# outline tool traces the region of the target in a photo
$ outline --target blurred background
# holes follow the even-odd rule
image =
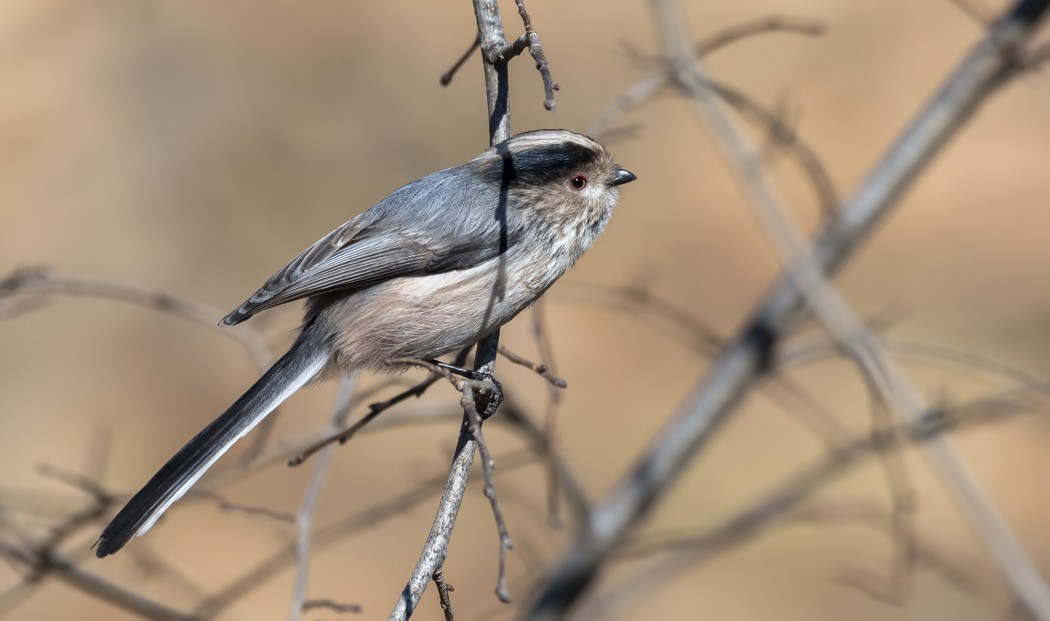
[[[488,145],[480,60],[475,55],[446,89],[437,82],[476,33],[470,2],[277,2],[8,0],[0,8],[0,272],[45,265],[56,275],[117,282],[208,304],[219,318],[304,247],[409,180],[467,160]],[[688,339],[629,304],[609,303],[609,289],[646,283],[647,292],[729,338],[777,274],[776,259],[688,103],[666,95],[623,117],[606,145],[636,175],[601,242],[547,295],[545,307],[557,370],[567,380],[558,427],[560,450],[592,499],[602,497],[667,418],[710,362]],[[42,523],[83,506],[85,496],[39,471],[43,464],[86,475],[115,493],[130,493],[256,378],[258,372],[241,347],[215,330],[135,306],[93,299],[50,297],[0,320],[0,482],[4,541],[16,541],[37,515]],[[1047,210],[1050,82],[1038,70],[1008,85],[964,128],[836,281],[862,316],[898,308],[889,335],[981,353],[1044,377],[1050,369],[1050,214]],[[985,1],[970,13],[951,2],[811,0],[684,1],[691,29],[700,38],[742,21],[777,13],[820,20],[828,29],[819,39],[777,32],[742,41],[708,58],[713,75],[786,115],[823,160],[841,194],[848,195],[906,122],[984,31],[979,17],[995,15],[1005,4]],[[870,592],[891,577],[896,546],[884,527],[789,524],[694,564],[623,600],[612,600],[642,564],[627,561],[606,573],[595,596],[616,605],[592,614],[598,618],[1001,619],[1010,602],[997,570],[919,455],[906,453],[918,500],[914,530],[972,582],[921,569],[907,580],[899,602]],[[645,2],[534,0],[528,5],[560,89],[555,113],[544,111],[541,80],[527,57],[511,63],[511,96],[514,131],[558,126],[585,132],[620,94],[653,68],[623,45],[655,57],[662,51]],[[62,549],[88,570],[185,612],[294,539],[292,525],[187,500],[123,553],[100,562],[86,554],[103,522],[84,529]],[[722,520],[822,453],[822,443],[773,399],[756,395],[745,403],[673,490],[645,531],[697,532]],[[337,449],[314,520],[321,528],[446,473],[459,424],[446,420],[369,433]],[[308,597],[361,604],[366,618],[385,618],[417,558],[436,506],[436,494],[313,551]],[[1050,577],[1047,429],[1037,415],[956,433],[962,451],[1041,569]],[[509,556],[510,588],[518,603],[564,548],[572,531],[547,526],[544,468],[536,463],[502,472],[496,481],[518,549]],[[497,538],[487,503],[476,489],[464,505],[445,567],[459,619],[511,618],[515,610],[494,599]],[[827,360],[792,373],[846,428],[862,435],[871,423],[871,405],[854,368]],[[50,578],[4,615],[12,619],[127,619],[133,616]],[[312,468],[276,465],[220,489],[229,501],[294,514]],[[994,377],[901,360],[927,400],[948,405],[1009,386]],[[890,507],[885,476],[871,459],[820,490],[820,502]],[[221,619],[284,619],[291,591],[290,565],[237,599]],[[329,418],[335,384],[305,390],[283,407],[274,442],[321,428]],[[810,187],[787,158],[772,161],[795,217],[812,231],[821,218]],[[500,362],[499,378],[536,420],[542,419],[548,387],[528,371]],[[295,304],[252,320],[274,352],[284,351],[300,316]],[[504,329],[503,344],[527,357],[538,357],[527,314]],[[494,424],[486,435],[498,459],[523,447],[521,438]],[[454,410],[457,395],[437,384],[423,403]],[[502,3],[508,37],[522,31],[513,3]],[[416,619],[442,618],[429,590]],[[18,584],[18,572],[0,566],[0,590]],[[319,609],[304,618],[337,618]]]

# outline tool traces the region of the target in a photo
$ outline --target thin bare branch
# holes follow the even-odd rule
[[[556,105],[553,92],[559,90],[559,86],[553,79],[549,70],[548,62],[542,48],[542,43],[532,24],[531,17],[527,11],[523,0],[515,0],[519,14],[522,19],[525,31],[524,37],[527,43],[527,48],[534,61],[543,81],[545,97],[543,106],[548,110],[554,111]]]
[[[95,298],[131,304],[179,317],[213,330],[237,342],[249,355],[259,371],[265,371],[274,360],[260,333],[247,326],[232,330],[220,329],[218,319],[225,315],[222,311],[201,303],[164,293],[148,291],[134,286],[113,282],[55,276],[45,267],[30,267],[16,270],[0,281],[0,318],[39,308],[39,302],[24,306],[16,306],[16,297],[23,296],[63,295]],[[258,426],[251,443],[240,458],[243,465],[253,462],[266,443],[280,412],[279,408]]]
[[[567,388],[567,384],[564,379],[554,375],[546,364],[533,362],[513,352],[501,344],[498,350],[498,352],[514,364],[527,368],[546,380],[552,386],[561,389]]]
[[[225,313],[210,306],[164,293],[151,292],[132,286],[119,283],[57,276],[52,275],[46,267],[19,268],[0,281],[0,304],[10,304],[15,296],[62,295],[97,298],[128,303],[175,316],[212,329],[239,343],[252,358],[259,371],[267,370],[272,361],[272,357],[261,336],[249,328],[234,330],[219,330],[217,321]]]
[[[303,612],[314,610],[327,610],[342,614],[359,614],[363,613],[363,607],[358,604],[352,604],[342,603],[329,599],[311,599],[303,602],[302,609]]]
[[[562,394],[556,384],[548,383],[547,389],[548,397],[544,415],[544,432],[546,439],[546,461],[548,473],[547,500],[548,523],[557,528],[563,527],[564,523],[561,514],[561,486],[559,450],[557,439],[557,426]],[[544,360],[551,368],[551,372],[556,375],[553,346],[546,321],[546,303],[542,297],[533,307],[531,313],[531,334],[537,345],[540,359]]]
[[[359,510],[313,532],[311,542],[313,546],[319,547],[331,544],[378,525],[392,516],[405,514],[433,497],[449,477],[445,473],[419,482],[407,490],[388,499]],[[193,613],[202,620],[214,619],[242,598],[294,564],[296,547],[294,543],[282,548],[248,569],[222,589],[202,601]],[[537,456],[531,449],[510,452],[500,457],[501,472],[509,472],[536,463]],[[455,477],[455,481],[462,481],[466,485],[466,477]]]
[[[266,507],[252,506],[232,502],[224,498],[216,492],[208,490],[204,490],[197,492],[192,492],[190,498],[207,498],[213,500],[220,511],[246,515],[263,517],[275,521],[288,524],[294,523],[295,518],[290,514],[273,510]]]
[[[327,435],[289,459],[288,464],[291,468],[300,465],[317,452],[333,443],[344,444],[350,440],[354,435],[388,409],[411,397],[420,397],[435,383],[442,378],[442,374],[432,373],[430,377],[420,382],[382,402],[369,404],[369,413],[349,427]],[[469,354],[469,348],[465,348],[456,357],[453,364],[461,367]],[[352,406],[354,402],[349,402],[348,408]]]
[[[698,57],[703,57],[746,38],[769,33],[785,33],[816,37],[826,33],[827,27],[823,21],[807,18],[776,15],[771,15],[740,23],[721,30],[694,45],[694,54]]]
[[[510,603],[510,599],[506,581],[506,553],[513,545],[495,489],[493,472],[495,465],[482,431],[482,425],[485,419],[491,416],[503,401],[502,389],[491,378],[487,380],[472,380],[456,377],[447,369],[426,361],[405,358],[392,360],[391,364],[410,364],[440,375],[462,393],[460,404],[465,414],[465,426],[482,457],[483,475],[483,494],[489,500],[499,537],[499,556],[496,595],[503,603]],[[478,410],[478,403],[485,404],[484,417]],[[490,396],[483,396],[488,391]]]
[[[451,601],[450,593],[454,591],[453,587],[444,580],[443,567],[438,567],[433,576],[433,580],[439,596],[439,601],[445,621],[454,621],[455,613]]]
[[[470,57],[480,46],[479,38],[475,37],[466,52],[441,76],[440,81],[441,86],[446,87],[450,84],[454,76]]]
[[[332,457],[331,447],[322,451],[315,464],[295,520],[297,532],[296,543],[296,567],[292,597],[288,617],[289,621],[297,621],[305,607],[308,586],[313,515]],[[330,423],[330,429],[335,430],[343,426],[348,415],[355,382],[352,378],[347,377],[342,379]]]

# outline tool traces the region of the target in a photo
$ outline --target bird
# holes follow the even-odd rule
[[[273,275],[252,296],[221,320],[220,326],[234,326],[269,308],[305,298],[304,320],[292,347],[221,415],[190,440],[138,491],[104,528],[94,548],[99,559],[115,553],[134,536],[142,536],[234,444],[291,395],[311,382],[368,371],[386,373],[405,370],[404,359],[433,359],[470,346],[502,326],[535,301],[569,269],[605,229],[618,198],[619,186],[635,180],[635,174],[618,166],[603,145],[586,136],[564,129],[526,131],[491,147],[469,161],[410,182],[314,243]]]

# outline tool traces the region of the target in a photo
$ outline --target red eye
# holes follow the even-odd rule
[[[571,179],[569,183],[571,188],[575,190],[581,190],[586,187],[588,181],[586,177],[582,175],[577,175]]]

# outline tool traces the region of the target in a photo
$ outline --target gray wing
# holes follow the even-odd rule
[[[397,277],[431,274],[469,268],[505,252],[519,237],[520,228],[503,214],[497,214],[498,192],[486,186],[468,186],[472,179],[460,167],[438,172],[405,186],[362,214],[333,231],[307,249],[271,277],[258,291],[221,321],[220,325],[236,325],[260,311],[291,301],[327,292],[368,287]]]

